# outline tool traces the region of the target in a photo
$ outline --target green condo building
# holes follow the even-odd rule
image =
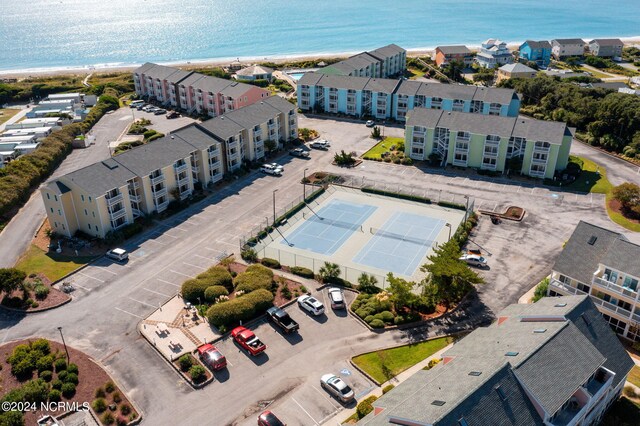
[[[413,160],[428,160],[435,161],[442,165],[452,165],[504,173],[508,170],[537,178],[553,178],[556,172],[566,169],[573,136],[572,130],[567,127],[566,123],[536,120],[531,118],[488,115],[422,108],[416,108],[408,112],[405,133],[405,151]]]

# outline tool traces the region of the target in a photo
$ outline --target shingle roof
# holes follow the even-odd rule
[[[394,93],[395,89],[399,86],[400,80],[385,79],[380,79],[372,78],[365,84],[364,90],[369,90],[372,92],[380,92],[389,94]]]
[[[471,52],[466,46],[462,45],[453,45],[449,46],[438,46],[437,45],[436,50],[442,51],[441,52],[446,55],[461,54],[471,54]]]
[[[612,244],[618,239],[622,237],[621,234],[599,227],[580,220],[573,233],[556,259],[553,270],[561,274],[566,275],[583,283],[587,284],[591,283],[593,277],[593,273],[597,271],[598,265],[605,257]],[[589,240],[595,236],[595,240],[593,244],[589,244]]]
[[[472,100],[478,100],[489,103],[498,103],[502,105],[508,105],[512,100],[518,96],[513,89],[497,88],[492,88],[477,86]]]
[[[585,44],[585,42],[583,39],[577,38],[574,38],[570,39],[556,39],[552,40],[552,45],[555,41],[558,44]]]
[[[237,98],[243,95],[247,92],[251,90],[265,90],[252,85],[247,84],[234,81],[229,81],[229,84],[220,90],[219,93],[233,98]]]
[[[148,62],[147,62],[134,70],[133,73],[136,74],[143,74],[148,70],[156,66],[156,64]]]
[[[214,144],[219,142],[211,135],[201,128],[200,125],[194,123],[177,130],[170,134],[174,137],[188,143],[196,149],[205,150]]]
[[[165,78],[170,83],[176,84],[180,82],[194,73],[191,71],[187,71],[179,70],[179,69]]]
[[[258,65],[254,65],[242,69],[236,72],[236,74],[244,76],[249,76],[265,74],[269,74],[273,73],[274,70],[270,68]]]
[[[475,134],[484,135],[497,135],[508,139],[512,133],[514,125],[514,117],[490,116],[479,114],[462,113],[449,111],[444,111],[438,123],[438,126],[458,131],[464,131]]]
[[[393,56],[399,53],[406,52],[406,50],[395,44],[389,44],[389,45],[378,48],[372,51],[366,52],[380,59],[384,59],[384,57],[388,57]]]
[[[55,181],[50,182],[46,185],[48,189],[57,194],[60,195],[67,193],[71,191],[71,189],[69,188],[61,182],[57,180]]]
[[[370,78],[366,77],[338,76],[339,75],[326,75],[316,84],[325,87],[331,87],[333,88],[344,89],[363,90],[367,83],[369,82]]]
[[[530,141],[543,141],[558,145],[562,144],[565,134],[567,128],[566,124],[567,123],[543,120],[537,120],[520,116],[516,120],[513,132],[513,136],[523,137]]]
[[[166,136],[118,155],[114,159],[118,163],[130,170],[134,176],[145,176],[158,169],[169,166],[178,160],[187,157],[195,150],[193,146],[177,138],[172,139],[171,136]]]
[[[303,75],[298,81],[297,85],[308,85],[310,86],[317,85],[319,81],[323,78],[324,75],[320,73],[314,72],[307,72],[303,74]]]
[[[526,43],[530,48],[535,49],[545,48],[549,49],[551,48],[551,44],[547,41],[546,40],[540,41],[527,40],[519,47],[522,48]]]
[[[472,100],[477,87],[468,85],[447,84],[435,83],[424,83],[422,87],[418,90],[418,94],[428,97],[439,97],[445,99],[455,99]]]
[[[208,120],[198,125],[201,128],[218,137],[221,141],[225,141],[230,138],[240,133],[245,128],[235,122],[226,118],[226,116],[219,116]]]
[[[97,197],[105,195],[110,190],[124,186],[128,180],[136,176],[133,172],[112,158],[98,162],[65,175],[64,178],[81,188],[88,194]]]
[[[504,65],[499,68],[499,71],[507,72],[508,73],[533,73],[537,72],[536,70],[525,65],[520,63],[511,63],[513,64],[508,64]]]
[[[418,92],[421,86],[422,88],[423,83],[413,80],[402,80],[400,84],[396,90],[396,94],[400,94],[404,95],[415,96]]]
[[[589,44],[596,43],[600,46],[622,46],[624,43],[619,39],[594,39],[589,42]]]

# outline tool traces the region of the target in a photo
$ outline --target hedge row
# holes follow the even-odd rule
[[[249,293],[259,289],[264,289],[269,290],[272,286],[274,274],[269,268],[260,264],[253,264],[248,267],[246,271],[236,276],[233,281],[236,292],[241,291],[245,293]]]
[[[295,266],[290,268],[290,272],[296,275],[306,278],[314,278],[314,274],[313,270],[303,267]]]
[[[199,298],[201,302],[206,300],[205,292],[209,287],[216,286],[221,286],[228,290],[233,290],[233,279],[231,275],[224,267],[219,266],[215,266],[198,275],[196,278],[185,281],[182,285],[181,291],[184,299],[192,303],[197,303]]]
[[[431,204],[431,199],[419,196],[393,192],[380,190],[373,188],[365,187],[361,189],[362,192],[380,195],[402,199],[412,201],[418,202],[426,204]]]
[[[107,111],[118,108],[119,104],[117,97],[103,94],[82,123],[76,123],[65,126],[61,129],[53,132],[43,140],[37,150],[31,153],[23,155],[0,170],[0,216],[5,216],[19,207],[28,200],[31,193],[53,172],[72,150],[72,143],[76,136],[87,132]]]
[[[446,207],[461,210],[466,210],[466,206],[464,205],[451,202],[444,201],[440,201],[436,204],[443,207]]]
[[[217,327],[227,327],[240,322],[249,320],[262,313],[272,305],[274,297],[270,291],[265,289],[258,289],[249,293],[228,301],[215,304],[208,309],[206,313],[209,322]]]

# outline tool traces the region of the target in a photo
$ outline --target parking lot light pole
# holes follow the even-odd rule
[[[452,227],[450,223],[446,223],[445,226],[449,228],[448,242],[449,240],[450,242],[451,236],[451,229]]]
[[[469,203],[469,197],[468,195],[464,195],[464,197],[466,200],[464,220],[464,223],[466,223],[467,219]]]
[[[68,351],[64,338],[62,331],[62,328],[63,327],[59,326],[57,328],[60,333],[61,337],[65,350],[67,358],[67,364],[69,364],[70,360],[69,352]]]
[[[309,168],[305,168],[303,171],[303,202],[305,202],[306,198],[306,172],[308,169]]]
[[[276,224],[276,195],[275,195],[278,190],[279,189],[275,189],[274,191],[273,189],[273,224],[274,228]]]

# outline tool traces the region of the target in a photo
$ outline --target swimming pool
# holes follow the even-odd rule
[[[292,74],[287,74],[296,81],[297,81],[306,73],[290,73]]]

